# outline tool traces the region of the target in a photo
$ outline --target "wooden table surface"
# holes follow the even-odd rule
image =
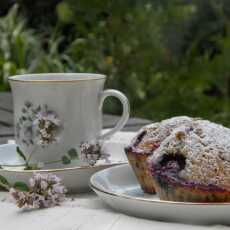
[[[201,226],[196,224],[192,225],[160,221],[150,220],[138,218],[114,211],[104,203],[94,193],[81,194],[77,194],[66,200],[61,206],[45,209],[26,211],[20,210],[12,203],[9,200],[6,193],[0,192],[0,203],[0,229],[3,230],[229,230],[229,226],[215,225],[206,225]]]
[[[13,107],[12,96],[10,93],[6,92],[4,93],[0,93],[0,144],[6,143],[8,139],[13,139],[14,137],[13,113]],[[143,126],[150,123],[150,121],[145,119],[137,118],[130,118],[128,122],[123,130],[126,131],[136,131],[140,129]],[[103,127],[106,128],[110,128],[114,127],[115,123],[119,120],[119,116],[111,115],[107,114],[103,116]]]

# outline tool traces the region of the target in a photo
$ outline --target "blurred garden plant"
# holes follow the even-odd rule
[[[40,43],[37,37],[35,37],[32,30],[26,28],[25,24],[25,20],[18,14],[18,5],[14,5],[6,16],[0,18],[0,79],[1,83],[0,87],[3,91],[3,89],[8,89],[7,79],[9,75],[19,74],[34,70],[34,62],[37,56],[39,56],[40,48]]]
[[[230,65],[227,61],[230,57],[230,36],[229,32],[230,2],[225,0],[193,0],[189,1],[181,0],[170,0],[114,1],[98,0],[84,1],[65,0],[58,4],[59,20],[65,25],[71,25],[76,35],[69,47],[69,55],[75,62],[78,70],[88,72],[102,72],[108,75],[107,87],[115,87],[125,92],[129,97],[132,107],[132,113],[139,116],[157,120],[176,115],[187,114],[193,116],[199,116],[229,125],[230,117]],[[119,113],[119,105],[110,103],[106,109]],[[65,12],[66,19],[62,13]],[[62,12],[61,7],[65,8]]]
[[[1,89],[8,87],[4,82],[8,75],[23,72],[98,72],[108,74],[107,87],[116,88],[126,93],[130,100],[132,109],[132,115],[158,120],[172,116],[184,114],[203,117],[230,126],[230,61],[230,0],[119,0],[115,1],[109,0],[54,0],[50,1],[40,0],[35,7],[31,7],[27,0],[15,0],[21,8],[24,16],[18,13],[17,6],[12,8],[7,15],[0,19],[1,30],[0,35],[0,68]],[[120,106],[115,100],[106,105],[106,112],[120,113]]]
[[[8,81],[8,77],[11,75],[27,73],[40,72],[63,72],[68,71],[66,63],[71,61],[64,54],[63,55],[58,52],[58,47],[62,37],[55,38],[55,33],[47,39],[41,34],[36,33],[32,28],[28,28],[26,19],[19,13],[19,5],[15,4],[9,11],[7,15],[0,18],[0,90],[4,90],[9,89]],[[46,48],[42,47],[46,45]],[[69,66],[71,66],[69,62]]]

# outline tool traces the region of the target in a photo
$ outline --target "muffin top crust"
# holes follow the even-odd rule
[[[131,142],[131,144],[128,148],[129,150],[130,148],[133,153],[139,154],[148,153],[150,154],[161,145],[161,142],[167,137],[168,137],[175,128],[191,123],[195,118],[191,118],[186,116],[177,116],[179,117],[175,117],[158,122],[145,126],[141,129],[140,130],[136,136]]]
[[[226,128],[223,126],[206,120],[196,119],[185,117],[176,117],[162,122],[163,125],[173,120],[173,125],[166,125],[162,126],[170,130],[169,135],[165,135],[165,138],[161,141],[160,145],[149,158],[149,164],[152,165],[159,166],[162,160],[166,156],[183,156],[185,160],[185,165],[179,172],[179,178],[189,182],[205,185],[214,185],[218,187],[230,190],[230,129]],[[178,118],[181,122],[175,122]],[[173,127],[171,129],[167,127]]]

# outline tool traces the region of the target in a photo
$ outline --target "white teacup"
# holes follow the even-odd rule
[[[76,166],[90,165],[91,163],[85,157],[79,156],[80,146],[83,143],[94,143],[98,140],[104,139],[112,135],[123,128],[127,121],[129,116],[129,102],[125,95],[118,91],[110,89],[103,91],[106,76],[100,74],[78,73],[49,73],[45,74],[30,74],[13,76],[9,78],[13,94],[15,121],[15,133],[16,143],[24,153],[27,159],[34,164],[43,163],[48,167],[65,167],[75,158],[73,165]],[[109,96],[113,96],[119,99],[123,106],[123,113],[120,119],[114,128],[106,133],[102,134],[102,107],[104,100]]]

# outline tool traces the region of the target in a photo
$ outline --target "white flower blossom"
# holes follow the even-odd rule
[[[34,178],[30,178],[29,181],[29,185],[32,187],[36,186],[35,185],[35,179]]]
[[[48,186],[48,183],[46,181],[42,180],[41,183],[41,188],[42,190],[46,190]]]

